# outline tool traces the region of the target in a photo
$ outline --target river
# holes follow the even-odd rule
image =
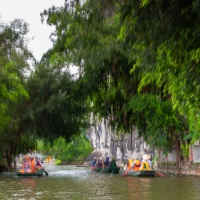
[[[124,176],[120,174],[104,174],[91,172],[89,167],[62,166],[46,165],[45,167],[49,175],[47,176],[35,178],[29,178],[17,177],[15,172],[0,174],[0,199],[3,200],[52,200],[58,200],[62,199],[73,200],[119,200],[123,199],[146,200],[200,200],[200,178],[196,177],[174,177],[176,176],[160,177],[144,178]]]

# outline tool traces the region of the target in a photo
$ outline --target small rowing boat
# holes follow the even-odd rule
[[[17,176],[24,177],[33,177],[44,176],[42,175],[46,173],[47,174],[45,170],[43,169],[39,169],[41,170],[37,170],[36,172],[22,172],[18,171],[17,174]]]
[[[130,171],[129,171],[125,174],[123,175],[132,176],[147,177],[154,177],[156,172],[155,170],[138,170],[136,171],[132,170]]]

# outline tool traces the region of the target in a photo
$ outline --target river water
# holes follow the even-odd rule
[[[45,168],[48,172],[49,176],[30,178],[17,177],[15,172],[0,174],[0,200],[52,200],[58,200],[62,199],[73,200],[121,200],[125,199],[130,200],[130,199],[139,200],[200,200],[200,178],[196,177],[175,177],[173,176],[163,177],[139,178],[139,177],[122,176],[121,174],[104,174],[91,172],[89,167],[62,166],[46,165]]]

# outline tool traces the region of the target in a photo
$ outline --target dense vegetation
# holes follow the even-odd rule
[[[53,145],[49,144],[51,143],[47,141],[46,142],[42,140],[40,140],[38,141],[37,150],[44,155],[49,156],[47,155],[54,156],[55,160],[55,163],[60,164],[60,163],[65,164],[71,164],[80,163],[82,164],[87,156],[91,153],[93,149],[90,143],[84,134],[82,133],[81,135],[72,137],[70,142],[66,142],[66,140],[62,137],[60,137],[55,140],[54,139]]]
[[[52,142],[61,136],[69,141],[72,135],[80,134],[81,127],[87,128],[88,120],[88,113],[92,111],[97,116],[111,118],[111,125],[118,133],[129,133],[133,127],[137,127],[140,135],[152,146],[170,151],[174,145],[179,146],[183,156],[187,157],[189,144],[194,142],[200,138],[200,108],[199,104],[200,100],[199,92],[200,88],[200,60],[199,35],[200,30],[199,21],[200,4],[198,0],[177,0],[173,1],[157,0],[105,0],[97,1],[87,0],[83,5],[77,0],[66,1],[64,6],[59,8],[53,7],[44,11],[41,15],[43,20],[46,20],[48,24],[56,26],[56,30],[52,39],[53,47],[43,57],[40,63],[36,63],[35,69],[27,80],[21,70],[27,68],[28,51],[24,48],[19,51],[19,40],[25,32],[13,31],[12,26],[1,28],[0,42],[1,46],[0,67],[0,92],[1,97],[0,108],[0,148],[3,153],[13,155],[35,145],[34,138],[45,138]],[[75,78],[68,72],[71,65],[79,66],[79,76]],[[18,142],[12,144],[13,138]]]

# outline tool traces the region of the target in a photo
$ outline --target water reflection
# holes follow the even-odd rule
[[[89,200],[96,200],[100,199],[107,200],[135,199],[144,200],[172,200],[176,199],[185,200],[192,200],[199,199],[199,192],[200,188],[199,183],[199,178],[191,177],[172,177],[162,178],[158,177],[150,178],[144,178],[124,176],[120,174],[103,174],[90,172],[90,168],[69,166],[59,166],[49,165],[45,167],[50,176],[46,176],[37,178],[29,178],[17,177],[15,173],[7,173],[0,175],[0,199],[3,200],[29,199],[33,200],[42,199],[51,199],[69,199],[74,200],[78,199]]]

